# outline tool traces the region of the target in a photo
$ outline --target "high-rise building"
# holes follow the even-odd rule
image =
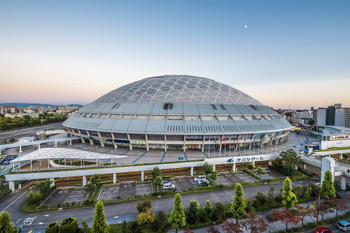
[[[350,128],[350,108],[342,108],[342,104],[335,104],[331,106],[328,106],[328,108],[319,108],[314,110],[313,113],[313,118],[315,122],[315,125],[330,125],[346,127]]]

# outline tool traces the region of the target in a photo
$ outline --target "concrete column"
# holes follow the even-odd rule
[[[51,183],[50,187],[54,187],[55,186],[55,182],[53,178],[52,178],[49,180],[53,182]]]
[[[101,147],[104,147],[105,145],[102,137],[100,133],[101,132],[97,132],[100,140]]]
[[[252,161],[253,166],[255,167],[255,161]]]
[[[38,144],[38,149],[40,149],[40,144]]]
[[[214,163],[213,168],[214,172],[216,169],[216,165]]]
[[[57,148],[57,141],[54,142],[54,147]]]
[[[117,174],[115,173],[113,173],[113,183],[117,183]]]
[[[83,176],[83,187],[85,187],[87,183],[87,177],[85,176]]]
[[[346,178],[347,177],[343,176],[341,178],[341,188],[344,192],[346,189]]]
[[[194,174],[194,167],[191,167],[191,173],[190,173],[192,177]]]
[[[20,145],[19,147],[19,153],[23,152],[22,151],[22,147]]]
[[[72,140],[69,140],[69,144],[71,147],[72,143]]]
[[[146,148],[147,153],[149,150],[148,138],[147,134],[145,134]]]
[[[306,169],[306,164],[303,164],[303,168]]]
[[[141,181],[144,181],[144,171],[141,171]]]
[[[128,134],[127,133],[127,137],[129,141],[129,149],[132,150],[133,149],[132,146],[130,139],[130,135]]]
[[[340,159],[343,159],[343,154],[341,152],[340,157]]]
[[[15,191],[15,182],[13,181],[9,181],[9,189],[13,191],[11,192]]]
[[[204,152],[205,144],[205,134],[203,137],[202,150],[202,152]]]
[[[233,170],[235,173],[236,169],[236,163],[233,163]]]
[[[341,178],[341,188],[344,192],[346,189],[346,178],[347,177],[343,176]]]

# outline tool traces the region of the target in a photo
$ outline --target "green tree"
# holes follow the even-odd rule
[[[40,182],[36,184],[36,189],[45,197],[46,197],[51,193],[52,189],[51,187],[52,181],[48,179],[44,180],[46,181],[40,181]]]
[[[213,166],[206,162],[205,163],[203,166],[203,169],[205,174],[209,174],[213,172]]]
[[[6,211],[2,211],[0,214],[0,232],[3,233],[15,233],[17,232],[17,228],[15,228],[11,222],[11,218],[10,214]]]
[[[161,174],[160,170],[158,166],[157,166],[153,168],[152,174],[153,178],[154,178],[161,175]]]
[[[91,233],[91,228],[90,230],[89,225],[88,223],[84,218],[81,223],[81,226],[80,231],[83,233]]]
[[[153,179],[153,183],[157,191],[159,192],[160,186],[161,186],[163,181],[162,182],[162,177],[158,176],[157,176]]]
[[[190,204],[187,209],[186,212],[186,219],[187,223],[188,223],[192,224],[196,222],[196,219],[198,214],[200,210],[200,206],[198,202],[194,199],[193,198],[190,202]]]
[[[210,216],[211,213],[213,208],[210,200],[207,200],[205,204],[204,210],[207,216]]]
[[[147,200],[143,200],[142,202],[138,202],[136,206],[136,210],[137,209],[139,213],[144,212],[148,211],[147,210],[147,209],[151,209],[152,208],[152,204],[151,201]]]
[[[289,177],[286,177],[283,188],[283,192],[282,197],[283,201],[282,202],[283,204],[286,208],[288,210],[294,206],[297,202],[297,198],[295,194],[292,192],[292,188],[291,179],[290,181]]]
[[[218,173],[219,172],[215,170],[211,173],[210,177],[211,179],[216,180]]]
[[[168,217],[168,221],[172,227],[176,229],[176,233],[178,232],[178,229],[183,228],[186,224],[186,219],[182,204],[181,195],[178,193],[176,193],[174,201],[174,206],[169,218]]]
[[[235,194],[233,198],[233,201],[231,205],[231,209],[230,209],[233,214],[233,217],[236,218],[236,224],[238,223],[238,219],[243,217],[245,213],[245,209],[246,207],[244,197],[243,187],[240,183],[236,183],[235,188]]]
[[[325,173],[320,192],[320,194],[324,199],[325,197],[332,198],[332,197],[335,198],[336,196],[336,191],[335,191],[333,179],[332,174],[328,169]]]
[[[280,155],[287,165],[294,167],[295,165],[299,165],[300,161],[300,157],[293,149],[289,149],[285,151],[282,151],[280,154]]]
[[[273,200],[274,192],[274,188],[275,187],[271,186],[268,192],[269,204],[271,204]]]
[[[98,185],[101,180],[99,174],[93,174],[90,179],[90,182],[95,185]]]
[[[310,118],[308,121],[309,126],[310,125],[314,125],[314,119]]]
[[[142,225],[146,225],[147,228],[147,224],[150,223],[154,222],[156,219],[156,214],[150,209],[148,209],[144,212],[140,212],[137,217],[136,220],[140,226]]]
[[[92,226],[91,231],[93,233],[109,233],[109,230],[110,228],[106,221],[106,215],[105,217],[103,202],[99,201],[98,201],[95,206],[95,214],[94,214]]]

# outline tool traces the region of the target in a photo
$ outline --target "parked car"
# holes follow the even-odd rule
[[[162,185],[166,184],[164,183],[169,183],[169,180],[166,178],[162,178]]]
[[[209,184],[209,182],[207,182],[204,180],[199,180],[198,182],[198,186],[201,186],[199,187],[204,186],[208,186]]]
[[[315,229],[315,233],[333,233],[330,229],[323,227],[319,227]]]
[[[176,191],[177,190],[174,184],[173,184],[169,182],[170,183],[164,183],[162,187],[163,191]]]
[[[195,180],[193,181],[198,182],[199,180],[203,180],[207,178],[206,177],[205,175],[199,175],[193,179]]]
[[[337,228],[343,231],[349,231],[350,229],[350,223],[344,220],[343,221],[339,221],[337,224]]]

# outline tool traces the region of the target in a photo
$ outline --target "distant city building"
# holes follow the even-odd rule
[[[0,105],[0,114],[13,113],[14,113],[18,112],[18,110],[17,106],[11,105]]]
[[[313,119],[313,111],[305,109],[303,110],[294,110],[292,113],[292,118],[293,122],[300,124],[308,124],[310,119]]]
[[[314,110],[313,113],[313,118],[315,122],[315,125],[321,125],[319,126],[326,125],[331,125],[345,127],[350,128],[350,108],[342,108],[342,104],[336,104],[332,106],[330,106],[327,108],[319,108]]]

